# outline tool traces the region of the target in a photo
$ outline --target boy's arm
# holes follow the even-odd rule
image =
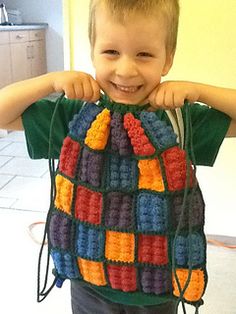
[[[201,102],[230,116],[232,120],[226,136],[236,136],[236,90],[232,89],[217,87],[205,84],[191,82],[179,81],[167,81],[162,83],[156,88],[152,92],[149,97],[149,100],[152,106],[156,108],[172,109],[174,108],[181,107],[186,99],[191,103],[197,102]]]
[[[197,101],[204,103],[213,108],[225,113],[226,114],[232,118],[231,123],[226,135],[228,137],[236,137],[236,90],[232,89],[217,87],[209,85],[201,84],[197,84],[196,87],[198,90],[199,96]]]
[[[0,90],[0,129],[22,130],[23,126],[21,116],[24,111],[32,104],[38,100],[54,92],[64,92],[67,97],[73,99],[77,98],[86,101],[97,101],[100,96],[100,89],[96,81],[88,74],[82,72],[72,71],[66,71],[62,72],[53,72],[38,77],[23,81],[18,82],[11,85],[7,86]]]

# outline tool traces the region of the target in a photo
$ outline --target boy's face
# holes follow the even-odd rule
[[[164,18],[160,14],[159,18],[152,16],[148,17],[140,15],[132,15],[122,24],[113,19],[109,11],[104,8],[98,7],[96,13],[96,37],[93,51],[92,52],[92,58],[96,73],[96,79],[102,89],[113,101],[126,104],[143,104],[147,102],[147,99],[152,90],[159,85],[162,76],[167,74],[172,64],[173,56],[171,55],[167,56],[166,49],[166,36],[167,32]]]

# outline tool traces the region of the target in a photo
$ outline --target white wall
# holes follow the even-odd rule
[[[23,22],[25,23],[32,22],[36,23],[41,22],[49,24],[46,34],[47,56],[48,72],[52,71],[63,70],[64,66],[63,47],[63,25],[62,0],[5,0],[6,7],[10,9],[18,9],[22,12]]]

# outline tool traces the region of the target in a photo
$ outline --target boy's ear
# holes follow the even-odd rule
[[[175,52],[171,53],[168,54],[168,52],[166,56],[166,61],[164,67],[163,66],[162,76],[163,76],[167,75],[173,64],[173,63]]]

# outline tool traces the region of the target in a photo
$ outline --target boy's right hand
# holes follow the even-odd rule
[[[89,102],[96,102],[100,97],[100,88],[96,80],[90,75],[86,73],[77,71],[64,71],[60,72],[55,72],[51,73],[52,79],[53,89],[57,92],[64,92],[67,98],[72,99],[78,99]]]

